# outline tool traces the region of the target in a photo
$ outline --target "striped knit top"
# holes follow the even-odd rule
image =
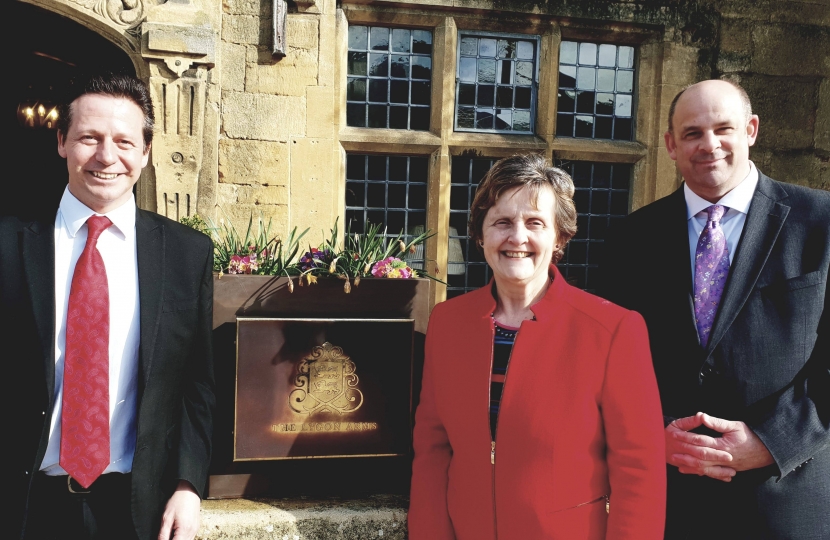
[[[512,349],[517,333],[519,329],[510,327],[495,323],[495,333],[493,351],[493,357],[490,394],[490,427],[492,440],[495,441],[497,423],[500,403],[505,380],[506,373]]]

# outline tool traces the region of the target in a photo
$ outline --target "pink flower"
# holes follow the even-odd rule
[[[395,257],[389,257],[376,263],[371,272],[374,277],[399,278],[405,278],[417,277],[414,271],[406,265],[406,263]]]

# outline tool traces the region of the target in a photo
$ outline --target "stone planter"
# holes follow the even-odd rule
[[[420,389],[424,336],[427,325],[432,283],[429,279],[400,280],[396,279],[366,278],[347,295],[343,289],[344,281],[336,278],[320,278],[316,284],[299,286],[295,278],[293,293],[289,291],[287,278],[244,275],[214,276],[214,350],[217,387],[217,408],[214,433],[214,448],[208,492],[209,499],[260,495],[279,496],[325,496],[356,497],[379,493],[408,494],[411,458],[411,430],[414,408]],[[251,399],[242,400],[237,411],[237,318],[250,325],[251,318],[308,320],[314,326],[316,319],[337,320],[339,324],[360,325],[352,319],[380,321],[412,320],[412,345],[390,355],[390,361],[398,362],[406,372],[407,388],[389,388],[399,402],[409,393],[408,425],[398,425],[406,437],[404,447],[399,436],[395,455],[380,457],[269,460],[235,461],[237,414],[246,414],[244,407],[250,407]],[[317,454],[339,454],[323,447]],[[358,369],[358,375],[368,381],[372,378]],[[260,387],[256,403],[263,401]]]

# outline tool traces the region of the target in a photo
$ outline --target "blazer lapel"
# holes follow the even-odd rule
[[[759,181],[752,199],[740,242],[737,248],[717,317],[714,323],[707,351],[712,352],[733,322],[749,296],[765,264],[788,214],[790,207],[778,202],[787,197],[786,193],[766,176],[759,172]]]
[[[161,319],[162,295],[164,288],[165,248],[165,230],[163,225],[158,221],[144,215],[142,211],[138,210],[136,220],[136,235],[139,288],[140,316],[140,333],[139,364],[145,388],[149,378],[158,330],[158,325]]]
[[[683,186],[670,195],[671,205],[668,210],[665,229],[666,239],[655,244],[661,246],[658,258],[664,258],[666,264],[665,275],[672,277],[666,282],[673,287],[678,287],[677,291],[672,293],[672,298],[682,299],[677,307],[682,310],[689,330],[697,337],[697,332],[695,322],[693,296],[693,279],[691,266],[687,211],[684,190]]]
[[[35,221],[22,232],[22,251],[24,278],[28,286],[34,316],[43,356],[43,364],[50,405],[54,395],[55,363],[54,341],[55,337],[55,260],[54,223],[49,224],[45,221]]]

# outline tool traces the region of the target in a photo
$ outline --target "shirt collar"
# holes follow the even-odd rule
[[[758,172],[753,163],[749,161],[750,169],[748,174],[741,183],[726,194],[716,203],[725,206],[732,210],[745,214],[747,214],[758,182]],[[713,204],[702,198],[696,194],[684,182],[684,193],[687,209],[687,219],[691,219],[699,213],[705,210]]]
[[[80,229],[92,215],[104,215],[112,221],[115,234],[123,239],[134,236],[135,232],[136,207],[134,196],[131,194],[129,199],[119,207],[105,214],[98,214],[89,208],[74,196],[67,187],[62,197],[59,208],[65,227],[71,238],[75,237]]]

